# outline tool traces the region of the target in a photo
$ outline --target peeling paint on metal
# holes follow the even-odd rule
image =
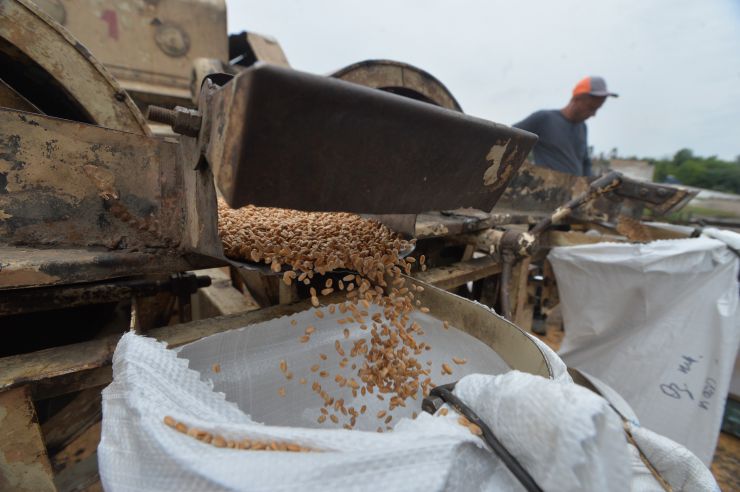
[[[177,238],[181,233],[177,218],[182,216],[181,201],[183,193],[175,157],[177,146],[138,136],[47,117],[0,110],[0,191],[0,210],[10,217],[0,220],[0,233],[7,244],[70,245],[86,247],[102,246],[110,249],[150,247],[159,248],[179,243]],[[138,219],[135,223],[129,220],[123,225],[111,217],[125,208],[126,215]],[[92,227],[92,224],[108,223],[108,228]],[[20,169],[14,170],[18,161],[23,164]],[[121,202],[112,206],[111,201]],[[18,139],[9,138],[20,134]]]
[[[484,185],[489,186],[494,185],[499,179],[499,173],[505,151],[510,141],[509,139],[503,144],[498,143],[493,145],[486,156],[486,161],[490,163],[490,165],[484,173],[483,179]]]
[[[532,249],[536,239],[534,235],[533,235],[528,232],[524,232],[519,235],[517,247],[518,246],[517,254],[521,257],[530,256],[532,252]]]

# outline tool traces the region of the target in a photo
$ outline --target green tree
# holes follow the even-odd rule
[[[673,163],[678,166],[682,165],[685,162],[693,158],[693,150],[686,148],[680,150],[675,154],[673,159]]]

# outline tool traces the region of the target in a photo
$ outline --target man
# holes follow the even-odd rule
[[[535,164],[562,172],[583,176],[591,176],[591,162],[588,152],[586,120],[595,115],[608,96],[618,97],[618,95],[607,90],[605,79],[600,77],[592,76],[583,79],[575,86],[571,100],[564,109],[538,111],[512,126],[537,134],[539,139],[533,150]]]

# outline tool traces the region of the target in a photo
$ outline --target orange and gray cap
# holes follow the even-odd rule
[[[595,76],[589,76],[580,80],[573,90],[573,96],[581,94],[587,94],[599,97],[605,97],[609,96],[614,97],[618,97],[618,94],[607,91],[606,81],[601,77]]]

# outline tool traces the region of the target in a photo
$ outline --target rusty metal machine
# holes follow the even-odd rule
[[[212,281],[198,269],[227,266],[217,232],[217,193],[235,207],[248,204],[323,211],[340,210],[374,215],[418,237],[417,254],[426,253],[431,267],[418,278],[457,293],[473,281],[471,295],[492,305],[526,327],[546,295],[535,292],[533,268],[549,245],[575,240],[573,231],[548,232],[561,223],[586,224],[611,232],[619,215],[636,216],[644,204],[660,212],[682,206],[689,196],[682,190],[632,182],[621,177],[594,182],[521,165],[535,141],[533,135],[465,115],[448,89],[430,74],[404,63],[384,60],[363,61],[324,77],[291,70],[277,41],[251,32],[227,38],[224,1],[92,0],[77,3],[55,0],[0,0],[0,322],[5,340],[0,345],[0,428],[8,434],[0,445],[0,490],[93,490],[98,486],[94,451],[99,437],[100,389],[110,381],[110,361],[117,337],[128,328],[146,332],[176,345],[298,307],[269,305],[296,300],[295,293],[255,292],[263,311],[191,322],[191,296]]]
[[[0,427],[10,430],[1,445],[0,486],[23,490],[79,490],[95,483],[95,427],[100,417],[99,390],[110,378],[110,343],[125,330],[168,329],[176,300],[181,321],[187,321],[186,305],[192,293],[209,283],[209,278],[184,272],[226,265],[216,227],[218,192],[233,206],[252,204],[314,210],[339,210],[378,214],[416,214],[425,210],[466,206],[490,210],[535,142],[535,136],[421,101],[331,78],[303,73],[273,64],[256,63],[223,71],[204,70],[194,107],[149,107],[149,119],[172,127],[172,136],[155,136],[128,93],[84,45],[28,0],[1,0],[0,13],[0,323],[13,337],[4,340],[0,362]],[[153,24],[156,42],[172,49],[183,41],[174,34],[161,31],[164,22]],[[120,68],[120,75],[134,94],[147,93],[131,80],[138,72]],[[417,73],[412,67],[395,65],[386,69]],[[144,2],[144,8],[163,8],[164,2]],[[222,329],[223,321],[206,324],[207,330]],[[405,85],[391,82],[388,88],[403,90]],[[387,172],[403,165],[404,173]],[[116,16],[106,15],[109,28]]]
[[[203,1],[199,0],[89,0],[78,2],[63,0],[40,0],[34,3],[48,16],[71,33],[84,46],[92,49],[97,60],[104,65],[120,85],[144,111],[150,102],[168,106],[192,104],[191,75],[194,60],[198,58],[229,60],[229,44],[226,25],[226,5],[224,0]]]

